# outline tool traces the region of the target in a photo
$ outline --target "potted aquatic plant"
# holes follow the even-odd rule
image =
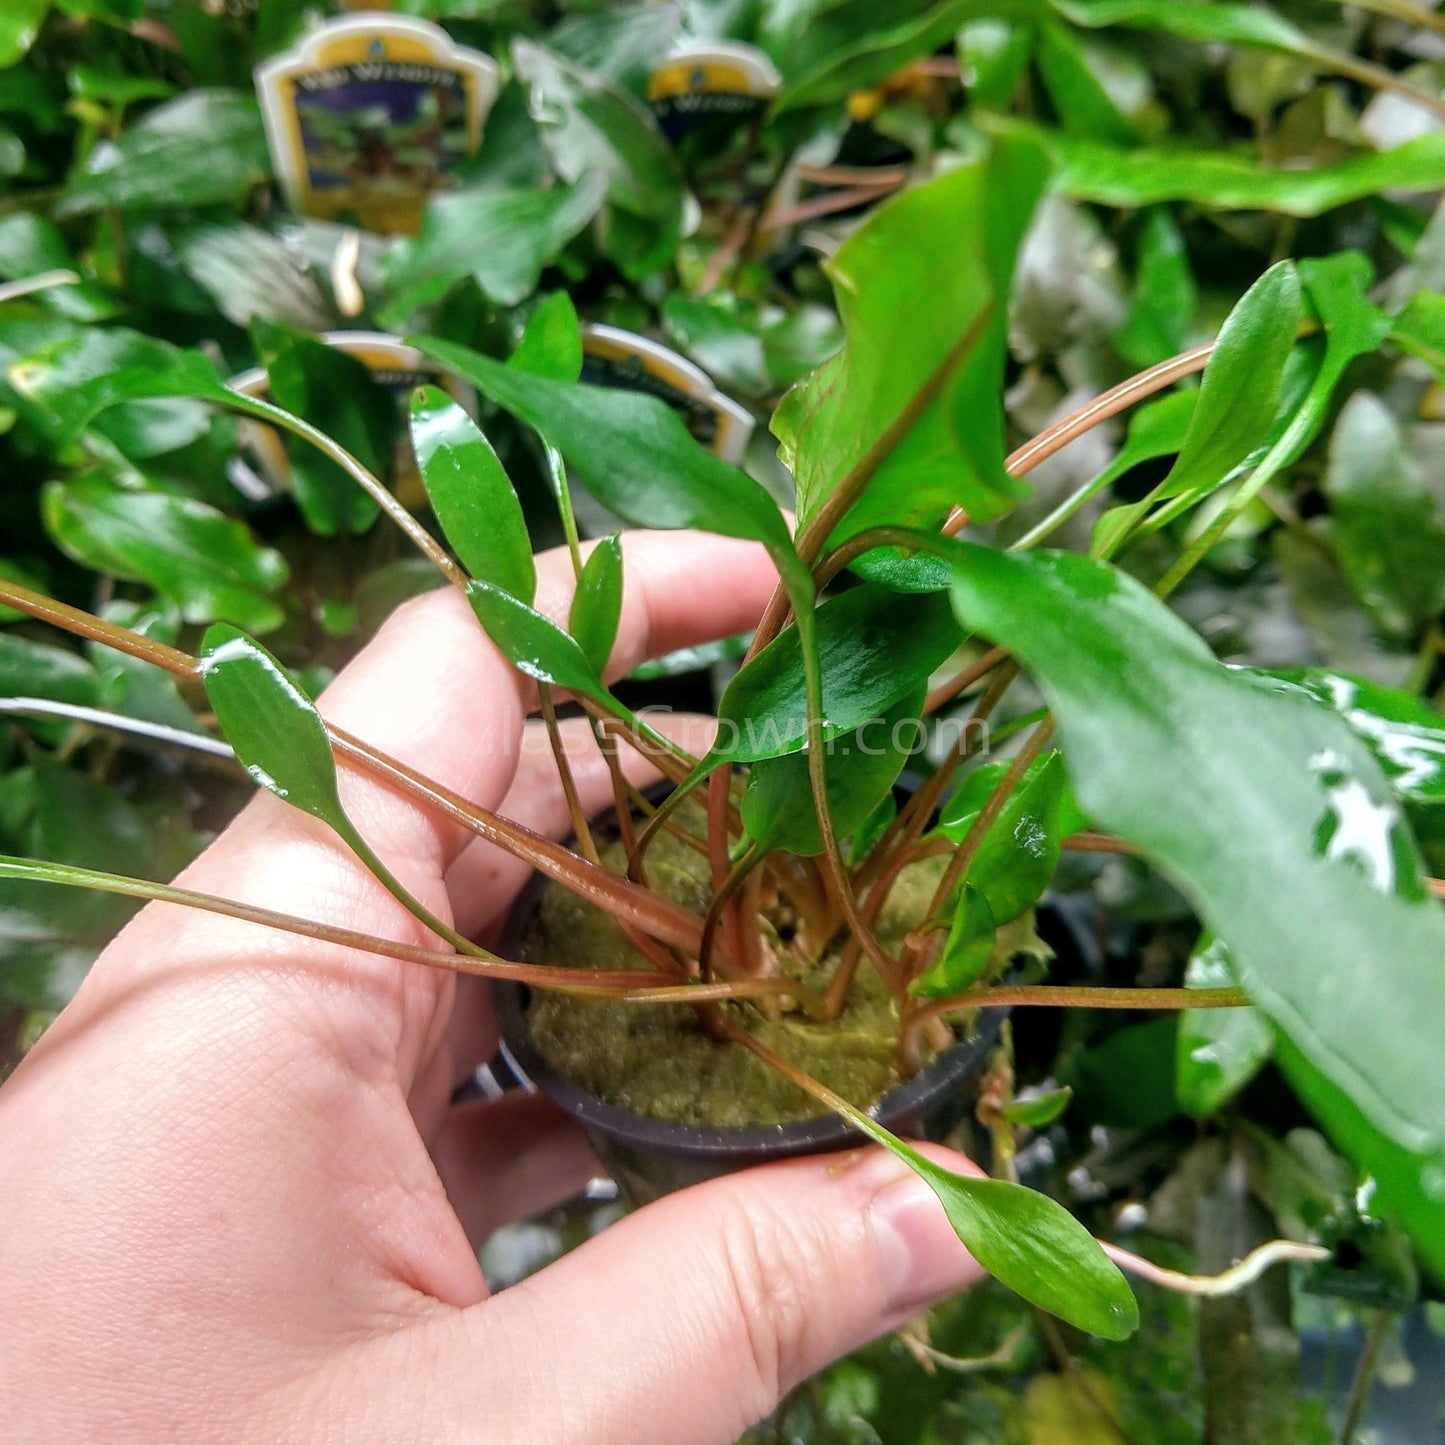
[[[1445,1264],[1445,1111],[1413,1044],[1392,1048],[1394,1011],[1445,1007],[1445,926],[1405,820],[1416,776],[1398,762],[1404,719],[1311,675],[1271,676],[1227,669],[1163,600],[1315,438],[1349,362],[1383,348],[1432,345],[1435,311],[1379,309],[1365,258],[1350,253],[1271,268],[1243,297],[1212,344],[1139,374],[1006,457],[1000,400],[1012,267],[1048,171],[1035,143],[1007,139],[880,207],[831,259],[846,345],[787,395],[771,421],[798,492],[795,524],[755,479],[703,449],[657,398],[581,384],[578,320],[565,294],[542,302],[506,359],[424,334],[409,341],[485,401],[481,424],[449,394],[424,386],[410,399],[411,445],[445,546],[337,441],[277,405],[228,389],[201,354],[82,381],[67,400],[74,431],[116,403],[184,395],[241,413],[311,443],[359,484],[462,595],[490,640],[533,688],[573,819],[570,849],[470,802],[324,721],[304,689],[246,632],[217,623],[195,657],[0,579],[0,601],[159,666],[205,694],[221,730],[256,782],[330,826],[438,940],[431,950],[346,935],[351,946],[496,980],[512,1054],[614,1149],[613,1160],[642,1193],[770,1155],[875,1139],[921,1173],[979,1263],[1027,1298],[1084,1329],[1117,1339],[1134,1328],[1138,1307],[1114,1260],[1144,1266],[1092,1236],[1061,1204],[1008,1178],[1013,1126],[1045,1123],[1065,1098],[1010,1102],[1006,1068],[988,1070],[1003,1006],[1042,1003],[1221,1010],[1271,1041],[1296,1088],[1362,1168],[1429,1262]],[[618,536],[582,543],[568,490],[575,482],[624,523],[744,538],[766,549],[780,581],[721,700],[711,747],[691,754],[619,698],[608,671],[626,580]],[[1140,852],[1182,889],[1217,942],[1211,987],[1125,990],[1050,987],[1033,916],[1066,847]],[[496,952],[456,932],[405,891],[341,805],[337,767],[360,768],[528,864],[539,875]],[[1122,453],[1128,464],[1173,458],[1148,494],[1103,513],[1085,554],[1040,545],[1113,478],[1107,472],[1005,547],[986,530],[1025,494],[1028,470],[1090,428],[1201,371],[1203,381],[1137,411]],[[485,430],[496,410],[535,430],[544,442],[576,577],[565,617],[541,598],[521,506]],[[3,859],[0,874],[164,898],[323,938],[338,930],[207,896],[33,860]],[[955,1122],[979,1095],[1002,1178],[953,1175],[899,1137]],[[614,780],[614,809],[600,821],[581,809],[557,718],[563,703],[586,716]],[[1111,563],[1126,546],[1148,536],[1176,545],[1147,584]],[[942,709],[951,726],[930,729],[937,766],[917,786],[899,786],[910,755]],[[1004,728],[988,731],[1001,699],[1026,676],[1043,701]],[[627,759],[641,752],[666,786],[638,790]],[[1328,1251],[1297,1242],[1257,1259],[1322,1258]]]

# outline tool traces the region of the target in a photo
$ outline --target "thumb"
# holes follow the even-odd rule
[[[725,1445],[769,1413],[791,1387],[830,1362],[978,1279],[982,1272],[958,1240],[929,1186],[893,1156],[873,1148],[774,1165],[706,1183],[645,1207],[515,1288],[454,1317],[448,1327],[461,1331],[440,1383],[427,1386],[434,1407],[437,1390],[483,1388],[495,1409],[504,1401],[497,1437],[547,1445],[586,1441],[590,1445]],[[931,1149],[939,1162],[977,1175],[974,1164],[945,1150]],[[485,1416],[485,1401],[459,1402],[458,1424]]]

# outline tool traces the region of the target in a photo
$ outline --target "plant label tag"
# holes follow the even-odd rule
[[[474,415],[477,401],[472,389],[415,348],[387,333],[363,331],[334,331],[320,334],[319,340],[364,363],[379,384],[395,395],[399,409],[405,407],[413,390],[422,384],[437,384]],[[238,452],[227,468],[228,480],[248,499],[261,503],[291,489],[291,465],[282,436],[272,427],[251,417],[240,420]],[[403,504],[416,511],[426,506],[425,492],[403,426],[392,468],[393,489]],[[270,380],[264,367],[258,366],[233,376],[226,385],[250,398],[268,398]]]
[[[417,233],[427,196],[451,183],[456,164],[479,148],[484,120],[498,92],[498,67],[488,55],[457,45],[436,25],[403,17],[369,14],[343,17],[319,27],[256,69],[256,83],[275,172],[292,209],[320,219],[348,221],[377,233]]]
[[[589,323],[581,328],[583,351],[581,380],[589,384],[638,391],[657,397],[679,414],[694,438],[720,458],[736,465],[740,462],[755,424],[752,415],[741,405],[724,395],[704,371],[677,353],[645,337],[610,326]]]
[[[646,97],[661,131],[673,145],[697,131],[730,133],[758,119],[781,87],[781,77],[767,56],[753,45],[720,41],[687,45],[674,52],[651,76]]]

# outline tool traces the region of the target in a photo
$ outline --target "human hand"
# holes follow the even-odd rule
[[[518,1286],[490,1299],[474,1248],[494,1227],[566,1198],[596,1167],[579,1132],[544,1100],[522,1095],[450,1108],[452,1090],[496,1044],[487,993],[475,980],[153,903],[107,949],[70,1005],[0,1092],[0,1415],[23,1442],[468,1440],[636,1445],[732,1441],[802,1378],[978,1275],[925,1183],[880,1149],[780,1164],[711,1182],[647,1206]],[[327,717],[469,798],[556,837],[570,829],[546,749],[522,747],[534,696],[483,636],[462,599],[449,589],[406,604],[323,697]],[[323,825],[262,793],[182,878],[185,885],[406,942],[436,944]],[[777,578],[760,547],[703,536],[637,533],[626,538],[626,597],[612,668],[753,626]],[[466,934],[489,938],[527,874],[526,866],[416,808],[369,777],[343,768],[342,798],[363,833],[411,892]],[[585,727],[569,728],[569,749],[588,811],[610,802],[610,781]],[[538,609],[565,620],[572,582],[565,552],[539,558]],[[706,722],[675,718],[677,740],[703,750]]]

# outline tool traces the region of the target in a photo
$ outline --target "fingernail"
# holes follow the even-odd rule
[[[901,1316],[912,1314],[969,1286],[983,1273],[957,1236],[932,1188],[912,1172],[876,1194],[870,1210],[892,1312]]]

